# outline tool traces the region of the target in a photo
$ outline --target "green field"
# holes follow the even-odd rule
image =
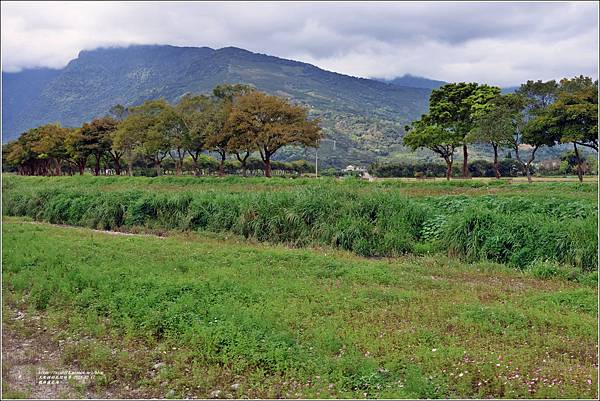
[[[326,246],[352,251],[362,256],[386,257],[408,254],[422,255],[440,253],[450,254],[471,261],[494,261],[525,270],[535,264],[556,262],[579,272],[596,272],[597,260],[597,183],[547,182],[534,184],[487,181],[413,182],[390,180],[374,183],[357,180],[275,179],[271,180],[231,178],[225,180],[171,177],[156,178],[92,177],[29,177],[5,176],[3,183],[3,213],[56,223],[102,229],[127,231],[152,230],[181,230],[226,232],[271,243],[281,243],[291,246]]]
[[[3,206],[3,222],[3,325],[24,338],[36,338],[36,326],[44,326],[46,338],[61,350],[58,364],[105,372],[105,379],[90,388],[98,395],[129,397],[133,388],[146,397],[206,397],[501,398],[596,398],[598,394],[597,219],[597,183],[550,182],[529,184],[488,181],[412,182],[393,180],[371,183],[355,180],[224,179],[115,177],[3,177]],[[93,228],[159,235],[117,235],[89,230]],[[45,222],[85,227],[56,227]],[[29,391],[12,385],[6,391]]]

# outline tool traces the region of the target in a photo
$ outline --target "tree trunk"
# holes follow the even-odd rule
[[[265,157],[264,164],[264,169],[265,177],[269,178],[273,177],[272,176],[271,162],[269,157]]]
[[[463,144],[463,158],[462,177],[465,178],[469,178],[468,163],[468,152],[467,145],[465,144]]]
[[[452,164],[453,164],[452,160],[448,159],[446,159],[447,168],[446,175],[446,179],[449,181],[451,177],[452,171]]]
[[[185,150],[182,156],[182,152],[181,148],[177,148],[177,154],[178,158],[176,162],[176,176],[180,176],[182,175],[183,159],[185,155]]]
[[[219,177],[223,177],[224,175],[224,171],[225,153],[221,154],[221,158],[219,167],[219,171],[218,173]]]
[[[247,175],[247,168],[246,166],[247,160],[250,154],[249,152],[246,152],[245,156],[242,158],[239,153],[239,152],[236,151],[235,153],[236,157],[240,163],[240,169],[241,167],[243,177],[246,177]]]
[[[496,179],[500,179],[501,176],[499,171],[498,154],[498,145],[494,143],[492,143],[493,148],[494,152],[494,162],[493,162],[495,174]]]
[[[117,155],[116,151],[115,154],[110,153],[110,155],[112,158],[114,163],[115,169],[115,173],[116,175],[120,175],[121,173],[121,165],[120,160],[122,156],[123,155],[117,156]]]
[[[100,167],[100,156],[101,155],[97,154],[95,156],[96,161],[94,169],[94,175],[97,176],[99,175]]]
[[[574,149],[576,157],[577,163],[577,170],[578,178],[581,184],[583,181],[583,173],[582,168],[580,155],[576,143],[572,143],[574,144]]]
[[[79,173],[81,176],[84,175],[85,165],[84,163],[79,162],[78,165]]]
[[[56,159],[55,160],[55,175],[60,176],[62,175],[62,168],[60,160]]]
[[[158,158],[156,158],[155,163],[156,170],[157,172],[157,176],[160,176],[161,174],[161,160]]]
[[[194,154],[190,151],[188,151],[192,159],[194,167],[194,174],[195,176],[199,176],[200,174],[200,169],[198,163],[199,153],[196,153],[195,157]]]
[[[530,166],[532,162],[533,162],[535,158],[535,154],[540,145],[536,146],[535,146],[533,150],[529,160],[525,163],[521,158],[519,150],[518,145],[514,145],[516,159],[521,163],[525,170],[524,172],[527,177],[528,181],[528,183],[532,183],[532,179],[530,171]]]

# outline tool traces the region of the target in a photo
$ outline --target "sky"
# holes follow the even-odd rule
[[[583,74],[598,78],[598,2],[375,2],[272,2],[260,3],[238,2],[147,2],[1,2],[2,69],[7,72],[36,67],[62,68],[81,51],[102,47],[135,44],[163,44],[219,48],[229,46],[310,63],[327,70],[360,77],[393,78],[407,73],[447,81],[473,81],[504,86],[518,85],[530,79],[556,79]]]

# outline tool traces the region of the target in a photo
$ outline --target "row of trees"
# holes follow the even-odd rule
[[[219,175],[225,175],[225,162],[228,155],[235,155],[245,176],[252,154],[259,153],[266,177],[272,177],[272,157],[282,147],[288,145],[316,146],[323,134],[317,119],[310,119],[306,108],[290,103],[285,99],[260,92],[247,85],[228,85],[216,86],[211,96],[199,95],[184,95],[175,106],[163,100],[150,100],[136,107],[129,108],[119,105],[112,107],[109,115],[95,119],[79,128],[66,128],[56,124],[50,124],[29,130],[15,141],[8,144],[5,150],[5,162],[15,166],[22,175],[60,175],[65,164],[75,168],[82,174],[91,158],[94,175],[100,175],[102,161],[112,166],[117,175],[125,169],[133,176],[133,161],[141,157],[154,165],[157,175],[161,175],[164,159],[169,158],[174,161],[177,176],[182,174],[184,162],[189,156],[197,175],[203,169],[200,162],[204,151],[216,152],[220,156]]]
[[[371,164],[368,168],[368,172],[373,175],[379,177],[447,177],[447,167],[443,163],[423,162],[378,162]],[[495,172],[493,163],[485,160],[474,160],[468,164],[469,175],[473,177],[495,177]],[[498,167],[502,176],[509,177],[516,177],[521,171],[519,163],[515,159],[505,158],[498,163]],[[451,175],[453,177],[460,177],[462,172],[460,168],[453,164]]]
[[[496,177],[501,177],[498,159],[499,149],[512,149],[524,173],[531,183],[531,165],[539,148],[543,146],[553,146],[560,143],[573,145],[578,165],[578,176],[581,182],[583,178],[582,158],[578,146],[583,146],[598,151],[598,82],[588,77],[580,76],[572,79],[564,79],[560,81],[529,81],[512,94],[501,94],[500,88],[472,83],[459,83],[447,84],[431,93],[429,112],[407,127],[403,143],[413,149],[428,148],[444,159],[447,167],[446,176],[450,180],[455,151],[462,146],[463,154],[462,177],[468,177],[468,146],[473,143],[485,143],[491,145],[494,153],[493,163]]]
[[[379,177],[447,177],[447,167],[443,163],[425,162],[375,162],[368,167],[368,171],[371,175]],[[595,174],[597,169],[597,161],[581,155],[579,160],[573,150],[563,152],[559,158],[546,160],[530,167],[531,174],[542,176],[565,175],[577,174],[579,168],[586,174]],[[499,174],[504,177],[516,177],[522,175],[522,166],[520,162],[512,157],[510,153],[504,158],[495,163],[487,160],[475,160],[468,163],[469,175],[473,177],[495,177]],[[461,168],[453,164],[452,171],[452,177],[461,177]]]

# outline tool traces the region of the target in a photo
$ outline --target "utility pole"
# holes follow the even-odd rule
[[[336,141],[332,139],[327,139],[323,138],[325,139],[317,140],[317,145],[315,155],[315,178],[318,178],[318,156],[319,142],[322,141],[328,141],[333,142],[333,150],[337,149],[336,148]]]

